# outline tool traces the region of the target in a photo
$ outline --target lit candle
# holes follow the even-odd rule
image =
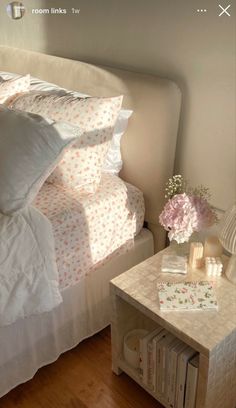
[[[204,257],[219,257],[222,255],[223,249],[223,248],[217,236],[210,236],[205,239],[204,250]]]

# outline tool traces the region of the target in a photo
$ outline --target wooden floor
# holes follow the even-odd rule
[[[111,372],[111,356],[110,329],[107,328],[98,334],[83,342],[74,349],[63,354],[57,361],[50,365],[39,370],[33,379],[26,383],[17,387],[7,395],[0,399],[0,408],[162,408],[162,406],[133,381],[129,377],[124,374],[117,376]]]

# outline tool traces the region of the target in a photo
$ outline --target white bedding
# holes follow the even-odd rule
[[[133,186],[128,186],[119,178],[108,174],[104,176],[104,182],[100,185],[97,193],[92,196],[78,196],[77,190],[58,188],[46,182],[34,203],[40,211],[33,208],[24,209],[21,213],[14,214],[11,218],[0,215],[0,232],[1,236],[0,249],[0,326],[11,324],[18,319],[50,310],[61,302],[58,281],[61,289],[76,283],[85,275],[93,271],[112,254],[117,251],[128,241],[132,241],[134,237],[142,228],[144,216],[144,200],[141,192]],[[36,80],[32,80],[36,87],[48,85]],[[19,177],[21,182],[27,184],[24,177]],[[57,273],[58,265],[60,272],[60,282]],[[17,177],[25,173],[16,171]],[[54,247],[54,238],[56,238],[56,254]],[[21,192],[21,187],[14,190]],[[28,146],[25,142],[21,145]],[[27,174],[32,175],[30,170]]]
[[[59,290],[57,268],[55,260],[54,240],[51,225],[47,218],[36,209],[31,206],[12,216],[0,214],[0,319],[0,326],[8,325],[21,318],[51,310],[56,306],[60,304],[62,300]]]
[[[9,326],[0,328],[0,398],[17,385],[31,379],[39,368],[56,360],[60,354],[74,347],[84,339],[106,327],[110,322],[109,281],[121,273],[149,257],[153,254],[153,238],[150,231],[143,229],[134,240],[132,249],[128,248],[121,254],[112,258],[94,273],[86,276],[76,284],[65,289],[62,293],[63,301],[60,305],[49,312],[30,317],[26,319],[21,319]],[[0,403],[0,408],[5,407],[3,398]]]
[[[104,162],[103,171],[110,174],[118,175],[123,165],[122,160],[120,148],[121,139],[128,125],[128,121],[133,112],[133,110],[121,109],[118,116],[115,126],[112,140]],[[81,97],[83,98],[90,95],[75,91],[70,91],[64,88],[60,87],[55,84],[50,83],[30,76],[30,91],[38,91],[51,92],[57,92],[58,95],[67,92],[76,97]],[[5,80],[16,78],[19,76],[18,74],[0,71],[0,82],[1,78]]]
[[[46,183],[39,192],[33,204],[51,221],[55,240],[56,260],[58,267],[60,290],[75,284],[88,274],[95,273],[102,263],[122,249],[123,245],[129,242],[131,248],[134,238],[142,229],[144,218],[144,202],[143,195],[139,189],[125,182],[115,175],[103,174],[99,187],[95,194],[85,194],[77,190]]]
[[[75,284],[85,276],[97,270],[113,254],[118,255],[123,249],[123,244],[130,244],[124,250],[132,248],[134,236],[142,229],[144,214],[144,202],[142,194],[137,188],[124,182],[116,176],[104,174],[99,188],[96,194],[92,195],[78,193],[76,190],[64,189],[46,183],[38,194],[34,203],[38,208],[28,207],[10,216],[0,214],[0,327],[13,323],[18,319],[52,310],[56,306],[62,301],[60,290]]]

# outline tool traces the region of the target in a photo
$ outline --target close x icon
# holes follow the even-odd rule
[[[221,10],[219,16],[220,17],[224,15],[228,16],[229,18],[231,15],[230,13],[229,10],[231,6],[230,4],[227,6],[223,6],[220,4],[219,3],[219,7]]]

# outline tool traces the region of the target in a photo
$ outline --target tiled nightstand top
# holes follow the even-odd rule
[[[232,332],[236,331],[236,286],[229,282],[225,276],[218,278],[209,278],[205,273],[204,269],[198,270],[188,270],[187,275],[182,275],[161,273],[160,265],[161,265],[162,254],[173,253],[173,249],[169,247],[112,280],[112,285],[114,285],[118,294],[141,311],[144,311],[146,315],[160,323],[164,327],[170,330],[197,350],[207,355],[216,347],[228,337]],[[219,310],[217,311],[174,311],[168,312],[160,311],[158,304],[157,282],[168,281],[183,281],[186,280],[208,280],[215,281],[215,286]]]

